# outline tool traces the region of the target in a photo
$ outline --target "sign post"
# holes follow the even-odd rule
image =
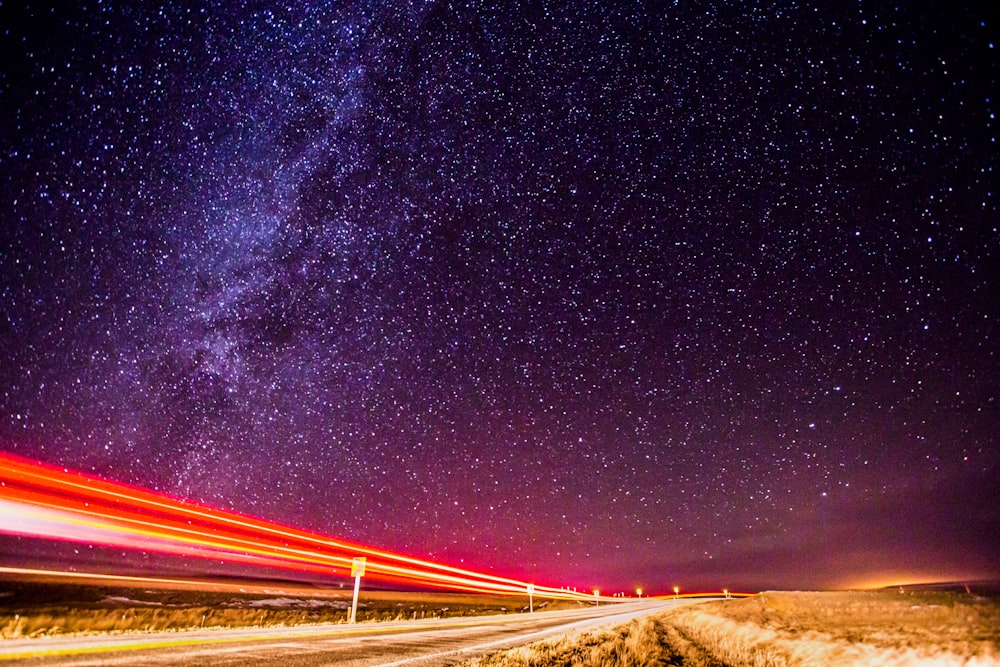
[[[533,600],[534,584],[527,584],[527,590],[529,597],[529,613],[533,613]]]
[[[352,562],[351,574],[355,579],[355,583],[352,607],[349,622],[352,624],[356,622],[356,616],[361,578],[365,573],[366,557],[355,557]]]

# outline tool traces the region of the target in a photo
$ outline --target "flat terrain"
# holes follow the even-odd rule
[[[326,588],[291,582],[219,581],[179,583],[148,582],[141,585],[109,585],[104,582],[77,582],[30,580],[0,580],[0,639],[10,639],[100,633],[119,633],[212,628],[273,627],[306,624],[346,622],[353,592],[350,588]],[[361,622],[419,620],[464,616],[516,613],[528,610],[528,596],[496,596],[448,593],[363,590],[360,596],[357,620]],[[579,609],[582,603],[535,598],[535,610]]]
[[[172,664],[249,665],[281,663],[285,667],[331,664],[370,665],[452,665],[464,660],[472,667],[522,667],[550,665],[667,665],[693,667],[877,666],[1000,667],[1000,596],[963,591],[891,590],[860,592],[769,592],[745,599],[698,601],[648,600],[596,607],[586,603],[535,599],[537,614],[527,614],[528,598],[443,593],[362,591],[358,625],[345,624],[352,590],[286,582],[228,581],[110,585],[106,582],[26,581],[0,581],[0,659],[26,664],[92,665]]]
[[[287,628],[218,629],[163,633],[48,637],[0,641],[0,661],[14,661],[18,664],[58,665],[79,667],[101,665],[183,665],[234,666],[279,664],[283,667],[306,667],[335,664],[353,665],[358,667],[443,666],[490,651],[602,625],[620,625],[637,617],[661,610],[674,602],[642,601],[532,614],[528,613],[350,625],[340,624],[303,625]]]
[[[1000,598],[953,592],[872,591],[815,593],[769,592],[748,599],[707,602],[649,616],[614,629],[571,636],[485,656],[466,664],[476,667],[522,667],[538,665],[674,665],[694,667],[886,666],[989,667],[1000,665]]]

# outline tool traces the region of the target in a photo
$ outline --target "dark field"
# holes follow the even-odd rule
[[[109,632],[114,633],[216,627],[279,626],[311,623],[342,623],[347,621],[353,590],[348,588],[326,588],[291,582],[220,581],[140,585],[106,585],[102,583],[0,579],[0,638],[6,639],[55,635]],[[361,589],[357,617],[358,622],[367,622],[527,612],[528,596],[518,597],[431,592],[369,591]],[[581,603],[540,599],[535,597],[535,610],[577,608]]]

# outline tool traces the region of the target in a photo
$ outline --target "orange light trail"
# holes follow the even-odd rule
[[[331,576],[347,576],[353,557],[367,557],[367,576],[385,582],[500,595],[525,595],[530,583],[414,558],[183,500],[0,452],[0,532],[212,560],[217,560]],[[534,585],[534,594],[541,597],[594,601],[595,596],[554,587]],[[623,601],[619,598],[600,597],[600,601]]]

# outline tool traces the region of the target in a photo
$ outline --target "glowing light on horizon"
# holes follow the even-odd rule
[[[980,573],[964,574],[950,570],[937,572],[913,570],[915,571],[895,571],[877,574],[842,581],[833,588],[841,590],[877,590],[887,588],[923,586],[938,584],[954,584],[973,583],[987,578]]]

